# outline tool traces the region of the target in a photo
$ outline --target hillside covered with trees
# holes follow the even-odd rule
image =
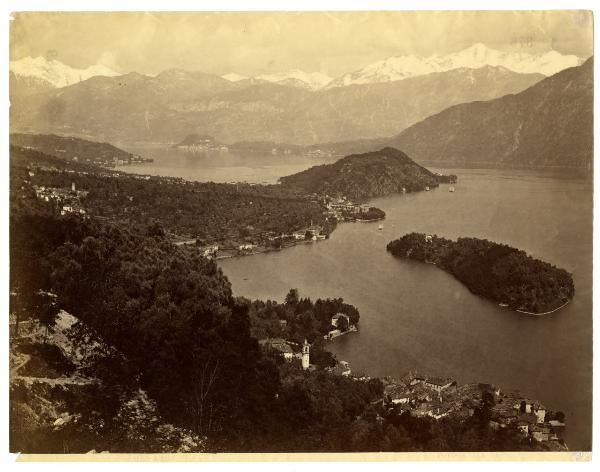
[[[107,143],[96,142],[69,136],[62,136],[51,134],[20,134],[16,133],[10,135],[10,141],[11,145],[32,149],[66,160],[105,166],[111,166],[118,162],[129,164],[131,163],[147,161],[152,159],[143,158]]]
[[[525,252],[509,246],[478,238],[459,238],[455,241],[439,237],[417,233],[411,233],[387,244],[387,250],[397,257],[432,263],[452,274],[472,292],[514,309],[537,314],[552,311],[562,306],[574,297],[575,290],[571,274],[546,262],[528,256]]]
[[[378,151],[349,155],[332,164],[328,164],[312,167],[302,172],[281,178],[281,183],[285,186],[301,189],[309,193],[337,196],[343,196],[355,201],[362,201],[372,198],[384,196],[394,193],[411,192],[437,187],[440,182],[456,182],[456,176],[446,176],[438,175],[417,164],[401,151],[389,146]]]
[[[142,452],[294,452],[485,450],[534,450],[544,447],[522,436],[513,426],[497,432],[489,427],[489,407],[484,398],[467,420],[419,418],[382,407],[382,382],[378,379],[355,379],[329,373],[332,357],[316,345],[313,355],[314,369],[304,370],[262,350],[256,337],[278,335],[268,331],[285,319],[291,340],[319,339],[332,312],[345,312],[353,322],[358,321],[358,311],[340,299],[310,301],[291,291],[283,305],[235,298],[228,280],[213,261],[204,257],[197,246],[176,246],[159,228],[170,226],[168,201],[155,196],[157,222],[146,219],[126,227],[113,219],[90,214],[57,213],[51,203],[35,197],[31,180],[46,173],[64,174],[61,186],[80,173],[76,186],[90,183],[89,191],[97,206],[110,205],[115,193],[138,188],[131,182],[106,189],[100,182],[108,176],[89,176],[93,169],[67,163],[33,151],[14,151],[11,160],[10,240],[10,308],[13,332],[11,339],[10,450],[29,453]],[[139,180],[139,192],[169,193],[169,185]],[[206,201],[229,201],[210,186],[198,193]],[[38,337],[27,335],[25,325],[41,326]],[[22,163],[36,157],[39,167],[29,171]],[[65,344],[72,346],[76,355],[66,358]],[[67,317],[73,318],[73,324],[64,326]]]
[[[74,314],[78,320],[68,333],[73,342],[92,352],[79,383],[52,384],[36,377],[48,377],[47,370],[32,374],[34,383],[14,382],[11,389],[11,450],[27,452],[86,452],[90,450],[117,452],[172,452],[183,439],[188,452],[225,451],[315,451],[519,450],[542,447],[523,439],[515,428],[497,432],[488,428],[484,408],[467,421],[415,418],[381,408],[382,386],[378,379],[359,381],[326,372],[327,357],[320,360],[316,371],[306,371],[262,352],[252,332],[258,328],[253,320],[274,307],[233,297],[229,283],[213,261],[203,258],[195,247],[177,247],[159,235],[149,236],[73,216],[61,218],[41,213],[16,211],[11,217],[11,312],[21,311],[22,320],[33,319],[55,331],[58,308]],[[310,302],[290,294],[283,310],[297,326],[297,338],[311,335],[301,326],[334,308],[346,309],[353,318],[359,315],[340,301]],[[60,421],[42,412],[51,404],[60,412]],[[57,295],[41,302],[31,295],[43,292]],[[11,346],[19,352],[22,340]],[[41,366],[50,361],[42,355]]]
[[[201,242],[219,242],[226,244],[250,242],[259,243],[265,234],[289,233],[310,226],[311,222],[321,225],[328,232],[332,230],[334,223],[327,221],[320,204],[299,193],[277,185],[224,184],[191,182],[176,178],[147,177],[115,172],[109,172],[77,163],[63,161],[55,157],[27,149],[11,147],[11,170],[14,174],[15,194],[23,194],[19,206],[37,199],[32,187],[61,188],[69,190],[74,183],[77,190],[88,192],[80,201],[89,215],[106,219],[125,227],[152,227],[154,232],[165,232],[184,238],[197,239]],[[57,211],[56,202],[45,203],[49,210]],[[23,191],[19,189],[27,181]]]

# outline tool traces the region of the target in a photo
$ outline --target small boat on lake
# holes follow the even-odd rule
[[[378,226],[378,230],[383,230],[383,224],[381,224]]]
[[[451,192],[451,193],[455,192],[455,187],[451,186],[450,188],[449,186],[449,192]]]
[[[426,186],[425,189],[425,191],[429,191],[430,190],[429,186]]]

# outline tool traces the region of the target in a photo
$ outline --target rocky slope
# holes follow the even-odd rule
[[[110,398],[119,388],[94,375],[98,371],[106,352],[114,351],[113,347],[99,342],[95,332],[68,312],[60,311],[52,328],[47,329],[34,319],[20,323],[18,332],[11,323],[10,354],[10,451],[14,453],[81,453],[146,451],[151,448],[161,452],[204,452],[206,440],[189,431],[165,422],[157,411],[156,404],[135,382],[128,388],[122,388],[122,393]]]

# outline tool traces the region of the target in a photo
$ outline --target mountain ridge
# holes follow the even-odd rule
[[[79,69],[71,67],[55,59],[48,59],[42,56],[34,57],[28,56],[21,59],[10,62],[9,67],[10,71],[16,75],[24,77],[33,77],[48,83],[54,87],[59,88],[67,86],[95,76],[115,76],[122,75],[102,64],[96,64],[83,69]]]
[[[493,98],[525,89],[542,78],[539,74],[518,74],[499,68],[486,67],[478,69],[457,69],[389,83],[358,85],[321,90],[316,92],[253,79],[231,82],[217,76],[183,71],[166,71],[153,78],[135,73],[117,77],[95,77],[74,85],[37,94],[11,98],[11,132],[55,133],[75,135],[116,142],[177,142],[192,133],[207,134],[224,143],[243,141],[269,141],[302,145],[358,139],[388,137],[423,119],[452,105],[469,101]],[[92,114],[86,113],[85,108],[95,110]]]
[[[417,160],[453,166],[491,164],[502,167],[568,167],[591,168],[593,157],[593,56],[580,66],[569,68],[547,78],[517,94],[511,94],[488,101],[478,101],[452,106],[409,127],[387,141],[388,145],[401,148]],[[436,136],[435,140],[424,137]]]
[[[372,63],[360,69],[334,77],[320,71],[308,72],[298,69],[293,69],[286,71],[265,73],[252,77],[232,72],[219,77],[233,83],[250,79],[269,82],[313,91],[359,84],[367,84],[391,82],[438,72],[443,72],[463,68],[477,69],[486,66],[501,66],[515,73],[526,74],[536,73],[548,76],[552,75],[566,68],[582,64],[585,60],[574,55],[564,55],[552,49],[542,53],[535,54],[524,52],[505,52],[488,47],[482,43],[476,43],[460,51],[440,56],[436,54],[425,57],[412,54],[399,56],[392,56]],[[95,76],[114,76],[123,75],[102,64],[96,64],[83,69],[73,68],[55,59],[48,59],[42,56],[36,57],[26,57],[10,62],[10,72],[23,77],[34,77],[47,82],[58,89]]]
[[[508,53],[490,48],[481,43],[477,43],[461,51],[443,56],[434,55],[427,57],[413,55],[395,56],[370,64],[358,70],[340,76],[328,84],[326,88],[341,87],[356,84],[390,82],[425,75],[430,73],[447,71],[462,68],[476,69],[486,66],[500,66],[517,73],[540,73],[546,76],[550,76],[566,68],[582,64],[583,60],[575,55],[563,55],[553,50],[541,54],[519,53]]]

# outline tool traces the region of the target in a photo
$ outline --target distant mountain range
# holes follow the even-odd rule
[[[486,100],[521,91],[543,78],[541,74],[520,74],[501,67],[486,66],[478,69],[457,69],[386,83],[358,85],[320,90],[315,92],[256,79],[241,78],[234,82],[214,75],[171,69],[153,77],[132,73],[116,77],[94,77],[66,87],[27,94],[11,95],[11,132],[22,132],[67,134],[104,141],[128,143],[145,142],[176,143],[189,134],[207,134],[224,143],[243,141],[269,141],[302,145],[353,139],[391,136],[413,124],[452,105],[477,100]]]
[[[34,78],[46,82],[53,87],[65,87],[96,76],[116,76],[120,74],[103,65],[99,64],[93,65],[84,69],[76,69],[64,64],[58,60],[45,58],[41,56],[34,58],[28,56],[19,60],[14,61],[10,61],[9,69],[15,76]]]
[[[437,72],[443,72],[463,68],[476,69],[487,66],[501,67],[517,73],[552,75],[566,68],[579,65],[584,61],[575,55],[563,55],[553,50],[540,54],[532,54],[519,52],[507,53],[489,48],[481,42],[459,52],[442,56],[434,55],[427,57],[411,55],[391,57],[385,60],[376,62],[354,72],[345,74],[329,83],[327,88],[347,86],[358,84],[369,84],[396,81]]]
[[[387,138],[362,139],[316,144],[308,149],[318,148],[337,155],[365,152],[386,146],[392,146],[403,150],[418,162],[443,167],[501,167],[524,168],[559,167],[590,168],[593,162],[593,56],[580,66],[569,68],[543,80],[517,94],[509,94],[493,100],[464,103],[450,107],[407,128],[400,133]]]
[[[263,83],[267,82],[285,86],[293,87],[311,91],[315,91],[323,88],[334,79],[326,74],[318,72],[307,73],[299,69],[296,69],[285,72],[268,74],[262,74],[252,78],[236,73],[228,73],[221,77],[231,82],[252,81],[249,83]]]
[[[312,167],[306,170],[280,179],[282,185],[292,186],[305,192],[326,195],[347,197],[354,201],[363,201],[367,199],[398,193],[427,190],[438,186],[440,181],[452,181],[446,176],[437,175],[416,163],[403,152],[397,149],[387,147],[377,151],[346,156],[332,164],[321,165]],[[453,181],[457,177],[451,176]]]
[[[332,81],[331,77],[325,74],[318,72],[307,73],[297,69],[282,73],[268,74],[257,75],[256,79],[257,79],[286,86],[290,86],[310,90],[317,90],[322,88]]]
[[[593,162],[593,58],[589,58],[582,66],[566,69],[534,85],[521,93],[506,96],[490,101],[466,103],[451,107],[408,128],[385,143],[402,149],[418,161],[436,164],[456,166],[539,167],[591,167]]]
[[[481,43],[477,43],[461,51],[440,56],[436,55],[425,57],[413,55],[395,56],[370,64],[363,68],[335,78],[321,72],[307,72],[297,69],[282,72],[263,74],[251,77],[233,72],[221,76],[226,80],[232,82],[248,81],[252,83],[267,82],[314,91],[326,88],[341,87],[360,84],[371,84],[391,82],[438,72],[444,72],[463,68],[476,69],[488,66],[501,67],[520,74],[540,74],[547,76],[554,74],[566,68],[580,65],[584,60],[574,55],[565,55],[553,50],[538,54],[519,52],[508,53],[490,48]],[[10,62],[10,71],[21,77],[30,77],[42,80],[56,87],[64,87],[95,76],[118,76],[118,73],[103,65],[97,64],[84,69],[71,68],[57,60],[40,57],[27,57]]]
[[[343,155],[391,146],[401,149],[420,162],[444,166],[483,166],[530,167],[548,166],[589,167],[592,162],[592,122],[593,90],[592,57],[581,66],[568,68],[548,78],[541,74],[518,73],[508,69],[552,71],[577,58],[549,53],[536,57],[520,54],[508,55],[477,45],[456,55],[446,66],[462,64],[471,56],[481,62],[503,62],[503,66],[466,67],[387,81],[339,87],[327,87],[316,91],[280,83],[303,78],[302,74],[251,78],[229,74],[226,78],[209,74],[172,69],[151,77],[135,73],[118,76],[96,76],[59,89],[43,78],[10,73],[11,110],[11,132],[60,134],[120,143],[177,143],[190,134],[209,135],[237,150],[235,143],[243,143],[242,148],[286,148],[292,151],[321,149]]]

